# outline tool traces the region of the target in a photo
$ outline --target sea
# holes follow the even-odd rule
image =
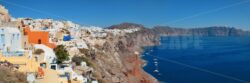
[[[146,59],[146,64],[143,68],[144,70],[153,76],[157,79],[162,83],[250,83],[250,36],[232,37],[213,37],[191,36],[165,36],[160,38],[161,44],[156,46],[146,47],[145,46],[144,51],[141,56],[145,61]]]

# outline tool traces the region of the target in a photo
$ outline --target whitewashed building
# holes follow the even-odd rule
[[[3,52],[16,52],[21,51],[22,47],[21,49],[21,35],[20,31],[16,28],[12,27],[0,27],[0,50]]]
[[[45,46],[47,45],[40,44],[36,44],[34,45],[35,49],[42,49],[43,50],[45,55],[44,58],[44,62],[53,63],[55,63],[56,56],[53,50],[54,49],[50,49],[52,48]]]

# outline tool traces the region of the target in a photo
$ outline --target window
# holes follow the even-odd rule
[[[4,34],[1,34],[1,39],[3,43],[4,40]]]
[[[50,68],[54,70],[56,70],[56,65],[51,65],[51,67]]]
[[[19,39],[19,34],[16,34],[17,39]]]

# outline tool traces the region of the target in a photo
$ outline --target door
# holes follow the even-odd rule
[[[41,44],[41,39],[39,39],[38,42],[38,44]]]

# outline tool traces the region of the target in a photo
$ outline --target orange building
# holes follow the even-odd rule
[[[28,28],[24,28],[23,31],[25,36],[28,36],[28,40],[30,44],[43,44],[51,48],[55,48],[57,46],[55,44],[51,43],[49,43],[49,32],[43,31],[32,31]]]

